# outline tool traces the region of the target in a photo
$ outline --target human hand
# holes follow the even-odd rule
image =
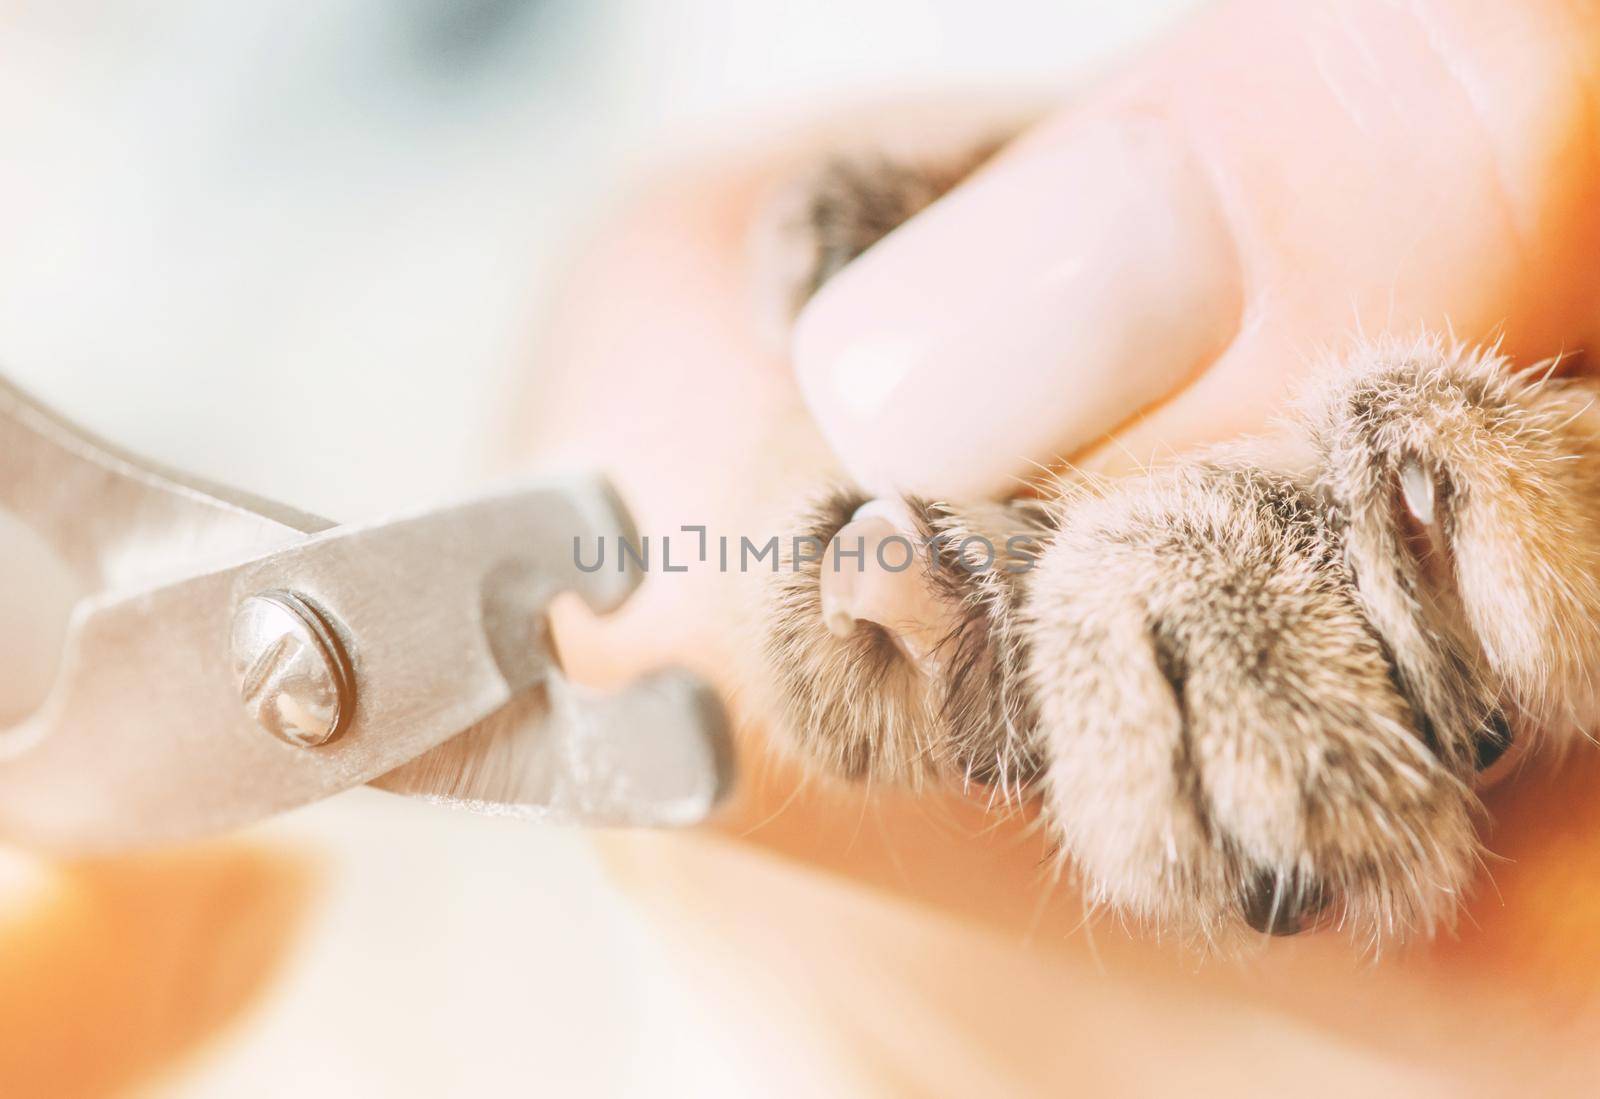
[[[732,628],[746,606],[736,579],[706,569],[650,577],[632,605],[606,623],[571,614],[557,624],[567,663],[589,680],[616,681],[664,661],[689,662],[721,683],[740,712],[744,769],[741,793],[705,844],[652,835],[619,841],[612,853],[637,887],[685,901],[685,935],[715,928],[720,952],[823,1011],[919,1024],[902,991],[914,986],[921,1010],[963,1020],[949,1041],[973,1045],[1035,1082],[1082,1076],[1128,1050],[1111,1035],[1148,1046],[1186,1035],[1216,1056],[1216,1078],[1260,1088],[1304,1079],[1266,1054],[1284,1030],[1325,1050],[1355,1045],[1380,1059],[1374,1072],[1393,1083],[1399,1058],[1476,1082],[1550,1077],[1571,1066],[1552,1024],[1592,1018],[1592,973],[1573,967],[1600,912],[1600,818],[1591,807],[1595,763],[1575,756],[1556,777],[1530,775],[1491,795],[1495,884],[1474,898],[1458,933],[1374,972],[1349,967],[1345,943],[1316,938],[1276,944],[1250,981],[1214,968],[1197,978],[1185,961],[1111,934],[1094,945],[1078,929],[1082,910],[1041,868],[1045,843],[1024,819],[993,820],[965,799],[849,789],[813,781],[770,753],[746,638]],[[928,442],[960,449],[972,470],[921,465],[914,432],[887,449],[930,487],[1005,487],[1033,461],[1065,456],[1107,467],[1262,425],[1319,345],[1451,323],[1463,339],[1504,332],[1506,351],[1523,362],[1583,345],[1594,318],[1596,220],[1588,117],[1595,20],[1574,8],[1435,5],[1426,22],[1383,4],[1294,7],[1253,3],[1220,8],[1080,102],[1088,109],[1131,87],[1163,91],[1195,149],[1229,169],[1207,181],[1219,199],[1235,186],[1226,232],[1239,253],[1238,323],[1176,327],[1215,341],[1136,380],[1062,350],[1062,393],[1072,406],[1059,435],[984,437],[987,422],[1003,425],[1012,396],[1042,399],[1020,376],[988,387],[994,406],[961,432],[920,411]],[[749,320],[745,235],[771,188],[806,158],[775,142],[660,188],[591,251],[563,301],[536,410],[520,424],[547,463],[607,465],[648,533],[673,532],[686,523],[763,537],[775,510],[834,469],[783,360],[768,353]],[[884,330],[864,303],[949,203],[846,270],[803,322],[797,344],[802,375],[852,346],[851,324]],[[1472,42],[1471,97],[1457,101],[1465,60],[1425,66],[1453,26]],[[828,434],[852,471],[878,458],[855,450],[900,422],[872,421],[858,444],[843,419]],[[912,329],[906,377],[940,369],[939,341],[926,339]],[[997,323],[1010,356],[984,354],[994,372],[1023,349],[1007,332],[1041,333],[1012,318]],[[1014,164],[1078,116],[1075,108],[1010,154]],[[1107,305],[1137,313],[1150,287],[1140,283]],[[1228,1012],[1249,1011],[1252,1028],[1204,1029]],[[1446,106],[1503,112],[1479,128]],[[1094,1030],[1068,1033],[1059,1020],[1083,1010]],[[1349,1063],[1320,1081],[1330,1090],[1358,1077]],[[924,259],[918,279],[965,279]],[[1004,1003],[1006,1012],[971,1014],[973,1003]],[[886,315],[917,304],[886,295]],[[1126,1002],[1130,986],[1163,993]],[[1388,37],[1386,19],[1417,33]],[[950,1061],[924,1047],[924,1067]],[[807,380],[822,420],[833,416]],[[871,887],[843,895],[838,880]]]
[[[849,473],[867,488],[961,499],[1007,491],[1039,465],[1068,458],[1100,468],[1126,468],[1180,448],[1260,429],[1320,353],[1344,348],[1354,336],[1449,331],[1469,342],[1498,338],[1516,361],[1586,349],[1600,324],[1600,143],[1595,121],[1600,12],[1578,4],[1319,2],[1292,5],[1254,0],[1224,4],[1026,133],[985,170],[842,271],[801,314],[794,341],[796,369],[810,409]]]

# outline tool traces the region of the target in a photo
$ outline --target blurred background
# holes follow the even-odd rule
[[[0,370],[91,429],[155,458],[346,522],[442,499],[490,480],[506,429],[500,395],[537,372],[540,306],[589,232],[657,169],[786,117],[829,114],[871,94],[949,86],[1067,88],[1191,7],[1191,0],[817,0],[803,5],[745,0],[284,0],[254,4],[167,0],[0,0]],[[89,1072],[85,1047],[31,1048],[15,1028],[0,1070],[58,1056],[61,1094],[99,1094],[129,1085],[162,1096],[565,1094],[743,1096],[757,1089],[754,1055],[719,1030],[714,1008],[652,938],[650,921],[610,887],[580,835],[449,814],[361,790],[263,826],[259,838],[309,855],[309,885],[287,940],[265,944],[223,917],[251,901],[250,882],[215,858],[90,879],[10,853],[0,860],[0,917],[17,923],[50,897],[67,912],[109,904],[104,955],[65,938],[49,952],[12,938],[37,963],[31,986],[6,969],[22,1005],[0,1008],[0,1024],[76,1008],[62,985],[78,962],[89,985],[158,942],[171,961],[124,977],[129,1014],[182,1010],[151,1003],[152,981],[182,997],[185,938],[218,926],[273,958],[246,974],[217,1022],[163,1037],[172,1056],[122,1056],[117,1072]],[[137,1017],[110,1012],[101,1027],[150,1048]]]

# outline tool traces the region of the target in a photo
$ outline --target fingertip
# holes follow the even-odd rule
[[[1227,345],[1238,324],[1243,292],[1236,250],[1209,185],[1179,134],[1162,121],[1127,111],[1064,122],[983,171],[876,245],[822,289],[800,315],[791,343],[797,376],[813,417],[847,469],[870,491],[970,498],[1010,493],[1032,470],[1103,436],[1204,368]]]

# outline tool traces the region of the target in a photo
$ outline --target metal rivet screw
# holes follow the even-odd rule
[[[232,625],[232,657],[242,702],[250,716],[266,731],[287,742],[304,748],[326,744],[339,733],[348,719],[354,704],[353,678],[335,635],[321,615],[302,597],[290,591],[274,590],[250,596],[239,605]]]

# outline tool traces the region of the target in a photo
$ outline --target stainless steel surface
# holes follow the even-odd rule
[[[723,730],[722,708],[704,685],[679,671],[652,675],[623,694],[608,696],[586,691],[555,676],[543,691],[524,696],[466,734],[445,743],[371,783],[376,787],[459,808],[549,822],[610,826],[689,825],[705,818],[732,782],[731,758],[724,735],[707,736],[707,729]]]
[[[97,850],[169,840],[224,829],[364,783],[418,760],[384,787],[481,810],[606,823],[673,824],[698,819],[727,784],[726,733],[705,692],[638,683],[614,698],[593,698],[564,685],[545,633],[544,608],[560,591],[574,591],[598,614],[616,609],[641,580],[637,571],[582,572],[574,562],[573,541],[633,536],[624,507],[602,480],[578,476],[365,526],[345,527],[148,466],[90,438],[0,382],[0,504],[31,525],[78,574],[89,595],[76,607],[54,689],[37,711],[0,735],[0,837],[50,848]],[[290,591],[320,610],[359,696],[340,733],[312,751],[267,736],[242,705],[233,652],[235,610],[254,595]],[[450,752],[430,754],[456,737]]]
[[[340,730],[355,704],[355,688],[346,658],[321,614],[302,597],[292,592],[274,591],[246,597],[234,616],[231,649],[241,700],[248,714],[265,730],[283,741],[301,747],[315,747],[330,741]]]

